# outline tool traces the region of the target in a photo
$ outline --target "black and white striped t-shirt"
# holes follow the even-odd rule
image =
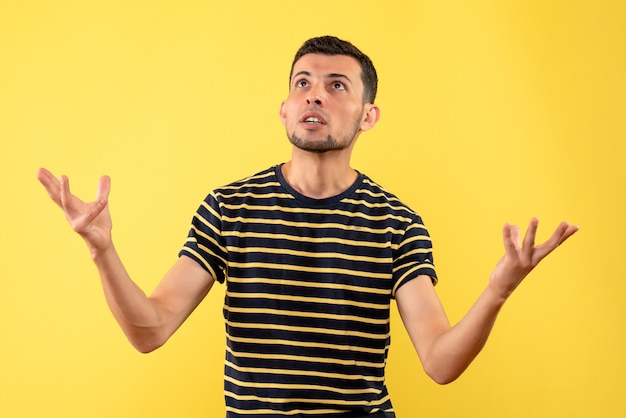
[[[328,416],[334,414],[342,417],[377,416],[393,410],[385,384],[384,371],[390,340],[390,302],[399,286],[419,275],[428,275],[436,282],[430,238],[419,216],[366,176],[359,173],[357,181],[340,196],[318,200],[301,195],[288,185],[281,173],[279,165],[242,180],[215,190],[207,196],[194,217],[187,241],[179,254],[193,258],[220,282],[227,283],[224,310],[227,344],[225,367],[225,393],[227,417],[242,417]]]

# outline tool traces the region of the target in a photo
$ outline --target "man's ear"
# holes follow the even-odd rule
[[[363,119],[361,125],[361,130],[366,131],[373,128],[380,118],[380,109],[377,105],[373,104],[366,104]]]
[[[283,101],[281,104],[279,111],[279,115],[282,123],[286,126],[286,116],[285,111],[286,101]]]

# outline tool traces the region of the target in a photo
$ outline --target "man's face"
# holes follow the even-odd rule
[[[370,128],[364,124],[369,104],[364,105],[362,100],[364,88],[361,76],[361,69],[357,60],[349,56],[339,55],[306,54],[295,63],[291,79],[289,96],[282,104],[280,111],[281,119],[286,128],[287,134],[292,144],[303,150],[320,153],[329,151],[347,149],[362,130]]]

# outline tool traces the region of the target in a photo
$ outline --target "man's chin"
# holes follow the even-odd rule
[[[321,139],[305,138],[304,138],[294,134],[290,135],[287,135],[292,145],[303,151],[319,154],[334,151],[339,151],[345,149],[349,146],[349,143],[345,144],[339,144],[333,137],[329,136]]]

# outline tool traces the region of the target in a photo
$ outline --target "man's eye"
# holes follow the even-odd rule
[[[308,84],[309,83],[305,80],[299,80],[301,81],[297,81],[296,84],[297,87],[306,87]]]
[[[345,90],[345,85],[343,83],[339,82],[334,82],[333,84],[333,88],[339,90]]]

